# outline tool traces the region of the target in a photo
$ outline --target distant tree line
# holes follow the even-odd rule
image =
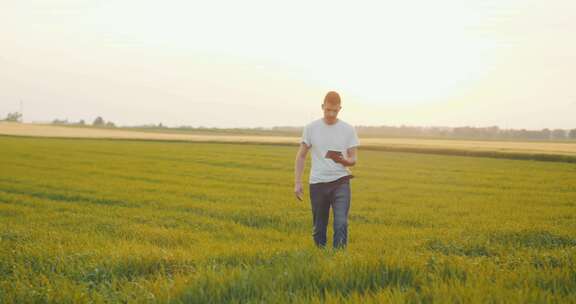
[[[111,121],[105,121],[102,117],[98,116],[94,120],[91,125],[97,127],[105,127],[114,128],[117,126]],[[80,120],[77,122],[72,122],[67,120],[69,119],[54,119],[51,124],[62,125],[72,125],[87,126],[87,124],[84,120]]]
[[[472,127],[468,126],[460,127],[429,127],[407,126],[356,126],[359,137],[407,137],[430,138],[478,139],[487,140],[493,139],[498,140],[576,140],[576,129],[550,129],[546,128],[541,130],[511,129],[502,129],[497,126],[483,127]],[[278,132],[289,133],[296,135],[301,133],[302,128],[298,127],[275,127],[271,129]]]
[[[576,128],[572,129],[550,129],[546,128],[539,130],[515,129],[502,129],[497,126],[481,127],[473,127],[469,126],[457,127],[430,127],[408,126],[403,125],[399,126],[364,126],[360,125],[355,127],[360,137],[403,137],[460,139],[501,140],[576,140]],[[302,127],[284,126],[280,126],[269,128],[242,128],[226,129],[184,126],[172,128],[169,128],[161,123],[129,127],[127,128],[166,129],[172,129],[186,131],[208,131],[217,132],[221,131],[248,134],[252,133],[263,134],[293,136],[300,136],[302,131]],[[114,128],[117,126],[111,121],[105,121],[100,115],[93,120],[91,125],[97,127],[105,127]],[[54,119],[51,124],[89,126],[83,119],[76,122],[71,122],[66,119]],[[21,122],[22,114],[18,112],[7,113],[5,118],[0,120],[1,121]]]
[[[20,122],[21,122],[22,118],[22,114],[18,112],[10,112],[12,113],[8,113],[7,115],[4,119],[0,119],[0,121]]]

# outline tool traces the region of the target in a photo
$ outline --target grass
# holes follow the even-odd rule
[[[156,302],[167,303],[252,303],[271,302],[302,303],[347,302],[370,303],[397,302],[401,303],[488,302],[542,303],[559,302],[576,303],[576,164],[564,163],[364,150],[359,151],[359,164],[354,170],[349,247],[344,251],[318,250],[312,246],[309,200],[299,204],[292,196],[294,146],[73,139],[43,139],[0,136],[0,303]]]

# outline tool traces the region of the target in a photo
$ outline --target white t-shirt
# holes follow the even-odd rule
[[[359,145],[357,134],[353,126],[339,119],[334,124],[330,125],[326,124],[322,118],[311,122],[304,127],[301,142],[310,147],[312,164],[310,173],[309,182],[311,184],[322,182],[329,182],[350,174],[350,170],[341,164],[335,162],[331,159],[325,157],[328,150],[340,151],[346,158],[347,154],[347,149]]]

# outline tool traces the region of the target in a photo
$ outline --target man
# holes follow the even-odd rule
[[[313,237],[315,244],[319,247],[326,247],[326,236],[330,207],[332,207],[334,218],[333,226],[334,230],[333,245],[335,249],[347,247],[348,214],[351,200],[350,179],[352,175],[348,168],[356,164],[357,157],[356,148],[359,144],[355,128],[336,117],[341,109],[341,100],[338,93],[331,91],[326,94],[322,106],[324,117],[311,122],[304,127],[300,147],[295,160],[295,186],[294,191],[297,198],[301,201],[303,196],[302,175],[304,168],[307,152],[311,151],[312,163],[309,181],[309,187],[312,213],[313,217]]]

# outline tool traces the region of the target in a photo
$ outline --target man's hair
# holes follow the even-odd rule
[[[333,91],[329,91],[326,95],[324,99],[324,104],[328,104],[327,103],[334,105],[340,105],[341,103],[340,95],[337,92]]]

